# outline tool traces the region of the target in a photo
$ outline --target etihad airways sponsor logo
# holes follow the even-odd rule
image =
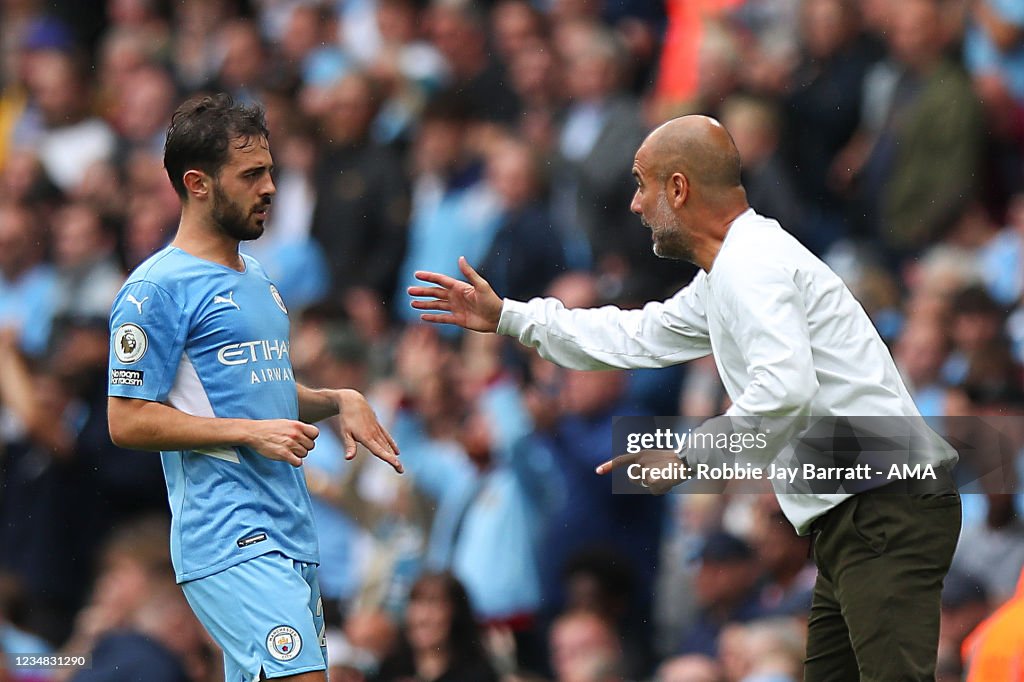
[[[287,340],[279,339],[270,340],[264,339],[225,345],[217,351],[217,359],[221,364],[231,366],[268,361],[281,360],[289,356],[289,344]]]

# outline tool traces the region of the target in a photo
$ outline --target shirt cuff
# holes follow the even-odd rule
[[[518,338],[529,322],[528,307],[527,303],[505,298],[502,309],[497,328],[497,333]]]

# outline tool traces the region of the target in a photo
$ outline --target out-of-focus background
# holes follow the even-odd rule
[[[783,225],[841,274],[876,323],[926,416],[1022,414],[1022,364],[1024,349],[1024,3],[1014,0],[171,0],[0,0],[0,653],[0,681],[219,680],[221,659],[174,586],[167,550],[167,506],[158,455],[116,449],[107,436],[105,397],[109,306],[126,273],[170,240],[180,208],[162,167],[162,143],[171,112],[190,93],[219,90],[267,107],[278,190],[266,235],[243,248],[261,259],[292,311],[292,361],[302,382],[363,389],[400,443],[408,474],[400,478],[368,457],[349,464],[329,427],[305,466],[315,500],[333,680],[402,679],[505,680],[716,682],[798,680],[813,571],[806,539],[796,537],[771,496],[614,496],[592,467],[610,456],[613,414],[711,416],[722,409],[724,395],[711,360],[655,371],[584,373],[559,370],[504,339],[424,328],[402,293],[418,268],[452,272],[463,254],[507,297],[559,296],[568,306],[634,305],[669,295],[693,276],[692,266],[655,259],[647,232],[629,212],[632,155],[648,129],[675,115],[698,112],[718,116],[737,140],[751,204]],[[1017,496],[965,495],[964,532],[944,594],[938,679],[1004,680],[1024,654],[1022,605],[1013,600],[1024,557]],[[92,670],[33,670],[12,665],[14,654],[92,652]]]

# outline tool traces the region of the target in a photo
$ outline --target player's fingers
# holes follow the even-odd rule
[[[422,287],[414,286],[407,289],[408,295],[415,297],[430,297],[447,300],[449,295],[449,290],[441,287]]]
[[[413,276],[422,281],[436,284],[447,289],[451,288],[457,284],[457,280],[447,275],[426,271],[416,271]]]
[[[483,286],[488,286],[486,280],[481,276],[477,272],[469,263],[467,259],[461,255],[458,262],[460,270],[470,283],[476,288]]]
[[[453,325],[457,324],[454,319],[454,316],[449,314],[421,314],[420,318],[422,321],[441,324],[446,324]]]
[[[398,457],[390,446],[378,441],[374,441],[365,444],[372,454],[393,467],[398,474],[404,473],[404,468]]]
[[[639,454],[629,454],[627,453],[616,457],[600,465],[596,469],[596,473],[603,475],[623,466],[626,466],[635,462]]]
[[[312,438],[310,438],[304,435],[300,435],[295,439],[297,444],[303,448],[307,451],[313,450],[315,444]]]
[[[308,424],[303,422],[299,422],[302,431],[304,435],[311,439],[316,439],[320,433],[319,428],[312,424]]]
[[[451,311],[451,305],[448,301],[440,300],[413,300],[411,303],[411,307],[422,310],[434,310]]]
[[[286,448],[282,448],[275,458],[285,462],[294,467],[300,467],[303,462],[303,456],[299,456],[297,447],[293,445],[292,447]]]
[[[383,436],[386,440],[396,455],[400,454],[400,449],[397,443],[388,431],[384,427],[380,427],[380,431]]]
[[[351,460],[356,456],[357,448],[357,444],[351,433],[346,430],[342,430],[342,436],[344,447],[346,460]]]

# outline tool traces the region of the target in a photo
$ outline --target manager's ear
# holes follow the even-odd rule
[[[183,177],[183,182],[187,193],[190,198],[204,199],[209,196],[212,190],[212,179],[205,173],[199,170],[192,169],[186,172]]]
[[[675,209],[681,208],[688,198],[689,190],[689,182],[687,177],[681,172],[676,172],[669,177],[666,189],[666,193],[670,206]]]

